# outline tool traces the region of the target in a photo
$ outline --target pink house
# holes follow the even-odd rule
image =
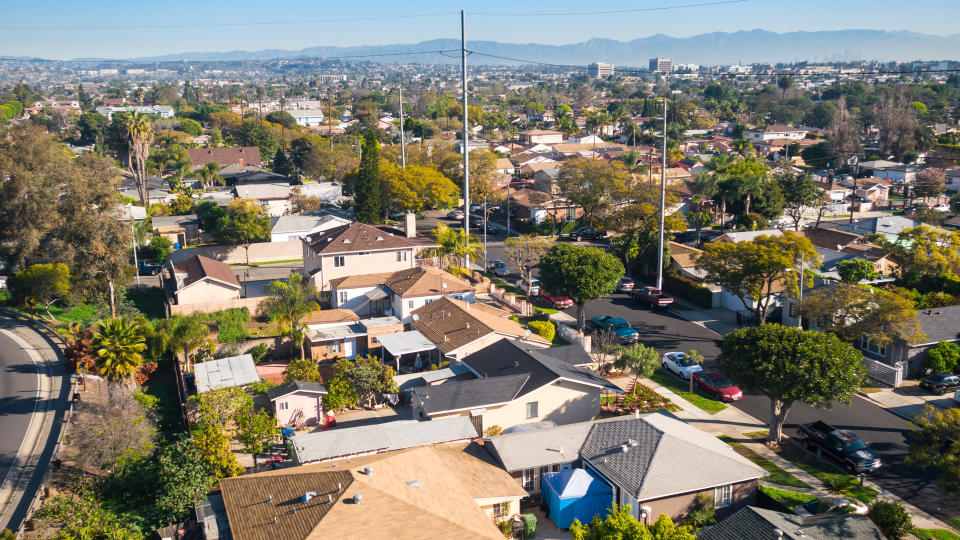
[[[285,427],[300,427],[308,425],[317,425],[322,418],[323,411],[322,404],[322,396],[328,392],[324,385],[317,383],[297,381],[291,381],[268,390],[267,395],[273,404],[274,412],[280,426]]]

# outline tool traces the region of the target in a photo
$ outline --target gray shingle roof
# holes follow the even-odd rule
[[[486,378],[446,383],[435,386],[423,386],[415,388],[411,391],[423,404],[423,411],[429,415],[506,403],[516,399],[530,378],[530,374],[521,373],[507,376]]]
[[[960,339],[960,306],[947,306],[919,311],[918,318],[920,328],[926,337],[923,341],[925,343],[935,343],[941,341],[955,341]]]
[[[701,540],[729,540],[762,539],[777,540],[776,529],[782,531],[784,540],[832,540],[841,538],[847,540],[883,540],[884,536],[866,515],[844,514],[825,514],[803,517],[797,515],[752,507],[744,507],[718,524],[704,529],[697,538]]]
[[[581,422],[553,427],[510,433],[493,437],[483,445],[508,471],[514,471],[579,460],[579,450],[595,422]]]
[[[275,387],[268,389],[266,393],[270,400],[275,400],[286,395],[301,391],[327,394],[328,392],[326,388],[323,384],[311,382],[299,381],[290,381]]]

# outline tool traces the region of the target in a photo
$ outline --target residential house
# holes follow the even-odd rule
[[[877,345],[864,338],[859,345],[860,350],[864,352],[866,358],[880,361],[891,366],[903,368],[903,376],[915,376],[923,372],[927,351],[941,341],[952,342],[960,341],[960,306],[955,305],[921,310],[918,314],[919,327],[924,337],[916,343],[908,343],[898,340],[886,345]]]
[[[416,236],[416,217],[409,213],[406,218],[405,230],[401,231],[387,226],[375,226],[359,223],[329,229],[305,236],[302,240],[304,257],[304,275],[321,290],[330,290],[330,281],[339,278],[368,273],[372,270],[383,272],[404,270],[422,266],[436,265],[436,258],[420,256],[422,251],[437,247],[435,242]]]
[[[474,286],[445,271],[435,268],[416,267],[395,272],[357,275],[331,280],[331,301],[334,307],[341,309],[350,309],[361,315],[394,315],[406,324],[411,324],[413,310],[444,297],[450,297],[472,303],[475,298]]]
[[[223,178],[227,186],[231,186],[255,184],[266,184],[289,185],[290,179],[283,175],[265,170],[258,166],[231,164],[224,167],[220,172],[220,177]]]
[[[411,406],[415,417],[432,419],[453,416],[469,416],[480,433],[495,425],[505,429],[520,425],[549,421],[555,424],[565,424],[586,421],[599,414],[601,391],[616,393],[623,392],[602,377],[584,368],[571,365],[566,361],[552,356],[549,349],[519,345],[511,339],[502,339],[461,358],[459,364],[471,371],[478,378],[432,386],[423,386],[412,390]]]
[[[164,270],[161,274],[162,284],[166,294],[167,305],[198,305],[227,302],[241,298],[241,284],[228,265],[201,255],[196,255],[190,258],[175,264],[171,261],[167,262]]]
[[[196,214],[188,214],[190,215],[170,216],[155,216],[151,218],[152,231],[154,235],[168,238],[174,244],[175,248],[183,248],[190,244],[196,244],[199,240],[199,220]]]
[[[722,300],[721,287],[714,284],[705,282],[705,273],[696,268],[696,257],[703,251],[679,242],[669,241],[670,248],[669,252],[671,257],[670,268],[675,271],[681,276],[709,288],[712,294],[710,307],[720,307]],[[733,309],[742,309],[742,302],[735,304],[728,300],[728,308]],[[664,286],[667,292],[672,292],[670,279],[668,278]]]
[[[714,298],[714,305],[738,312],[738,317],[745,309],[754,310],[762,299],[746,298],[746,303],[732,291],[721,287],[719,295],[719,303]],[[780,229],[770,229],[768,230],[752,231],[728,232],[717,238],[714,242],[729,242],[734,243],[745,242],[751,242],[762,236],[780,236],[784,234]],[[772,309],[781,303],[780,293],[785,289],[781,283],[775,281],[769,291],[774,298],[768,306],[768,309]]]
[[[123,106],[108,106],[98,107],[94,110],[99,114],[105,117],[108,122],[112,121],[112,115],[117,112],[138,112],[144,114],[157,116],[164,119],[172,119],[174,116],[174,110],[172,106],[166,105],[153,105],[143,106],[125,105]]]
[[[863,233],[844,231],[837,228],[808,228],[801,233],[816,247],[833,250],[867,260],[873,263],[876,271],[882,275],[890,276],[899,266],[890,252],[875,244],[868,241]]]
[[[220,486],[229,528],[219,538],[238,540],[297,540],[327,538],[362,538],[368,540],[392,540],[409,537],[502,540],[503,536],[494,521],[508,519],[507,510],[516,511],[525,493],[475,445],[461,443],[422,447],[373,455],[352,460],[349,466],[331,462],[223,479]]]
[[[230,147],[212,148],[214,147],[186,149],[191,162],[193,170],[200,169],[209,163],[218,163],[222,168],[232,165],[243,167],[247,165],[260,166],[262,161],[259,147],[255,146],[242,147],[236,146]]]
[[[333,321],[331,316],[328,322],[316,322],[323,317],[318,316],[306,322],[307,330],[306,344],[308,353],[314,360],[332,362],[339,358],[353,359],[359,356],[365,356],[378,352],[380,345],[377,338],[388,335],[403,332],[405,325],[395,316],[382,316],[360,319]],[[354,313],[350,310],[336,309],[331,311],[342,313]]]
[[[923,224],[922,222],[900,216],[889,216],[863,219],[857,220],[851,223],[843,223],[832,226],[835,230],[856,234],[862,236],[870,234],[883,234],[890,242],[896,242],[899,236],[904,230],[915,228]]]
[[[536,170],[533,175],[534,183],[534,189],[540,192],[555,196],[559,195],[559,187],[557,183],[559,172],[558,168]]]
[[[290,381],[267,390],[266,394],[273,406],[273,411],[280,427],[293,427],[314,426],[319,424],[323,417],[322,397],[328,392],[325,386],[319,383],[299,381]]]
[[[252,199],[258,202],[263,208],[266,214],[273,217],[281,216],[289,213],[292,208],[289,199],[292,187],[286,183],[280,184],[249,184],[237,185],[233,188],[237,198],[244,199]]]
[[[301,239],[309,235],[330,229],[349,225],[351,221],[333,215],[325,214],[323,215],[285,215],[271,218],[271,242],[282,242]]]
[[[955,168],[953,169],[949,169],[945,171],[946,181],[945,187],[948,191],[953,192],[960,192],[960,168]]]
[[[510,159],[506,158],[497,158],[495,162],[495,170],[502,174],[513,175],[516,171],[516,167]]]
[[[555,169],[559,167],[560,163],[555,160],[543,157],[537,157],[528,161],[520,166],[520,173],[522,177],[528,178],[539,171]]]
[[[744,135],[748,141],[752,142],[757,141],[764,141],[776,139],[803,140],[806,137],[807,131],[803,129],[785,125],[770,125],[749,129],[744,131]]]
[[[886,538],[867,515],[847,514],[828,512],[823,514],[803,516],[791,513],[779,512],[747,505],[717,524],[703,529],[698,536],[698,540],[734,540],[755,539],[786,540],[831,540],[841,538],[847,540],[882,540]]]
[[[323,124],[324,120],[324,115],[322,109],[296,109],[287,111],[294,119],[297,125],[307,127],[319,126]]]
[[[300,192],[304,196],[313,197],[319,199],[320,201],[329,205],[335,205],[340,203],[343,196],[342,187],[338,182],[310,182],[297,186]]]
[[[534,144],[541,143],[545,144],[564,143],[564,136],[562,132],[550,130],[533,129],[530,129],[519,132],[518,134],[521,144]]]
[[[253,358],[250,354],[242,354],[242,355],[212,360],[194,364],[193,369],[194,379],[197,393],[203,393],[214,390],[233,387],[240,387],[260,381]]]
[[[734,231],[728,232],[718,237],[713,241],[717,242],[738,243],[741,242],[751,242],[762,236],[772,236],[777,237],[783,235],[783,231],[776,229],[766,229],[768,230],[750,231]]]
[[[514,212],[515,219],[537,224],[542,223],[550,216],[561,222],[574,221],[583,216],[583,208],[572,204],[566,199],[562,197],[548,194],[538,190],[528,189],[519,189],[509,194],[511,208]]]
[[[918,165],[907,164],[903,165],[898,165],[881,170],[874,170],[874,176],[881,179],[888,180],[896,184],[906,184],[911,185],[915,183],[917,176],[924,168]]]
[[[719,518],[755,503],[759,479],[767,475],[763,469],[738,454],[713,435],[699,430],[668,414],[652,413],[646,415],[624,416],[563,426],[547,427],[500,435],[484,441],[484,448],[530,493],[541,493],[543,473],[581,467],[612,487],[612,504],[629,505],[633,516],[645,523],[653,523],[662,513],[676,520],[686,515],[694,505],[699,495],[712,497]],[[710,464],[700,468],[694,464]]]
[[[548,347],[550,343],[539,335],[532,333],[520,324],[506,317],[508,313],[482,303],[470,303],[445,297],[417,309],[413,313],[412,329],[417,330],[437,347],[447,360],[452,363],[496,341],[507,338],[520,340],[524,346]]]

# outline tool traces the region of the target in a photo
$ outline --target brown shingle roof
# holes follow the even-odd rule
[[[259,165],[261,161],[260,149],[256,146],[248,147],[199,148],[195,149],[187,149],[188,155],[194,168],[201,167],[208,163],[215,162],[223,166],[234,164],[255,165]]]
[[[335,279],[330,281],[332,288],[345,289],[373,287],[379,285],[384,285],[388,287],[396,294],[402,297],[430,296],[473,291],[474,289],[471,285],[447,272],[434,268],[427,268],[417,267],[394,272],[358,275]]]
[[[326,309],[313,312],[302,321],[303,324],[320,324],[359,321],[359,317],[354,311],[347,309]]]
[[[174,265],[176,272],[186,274],[183,283],[185,287],[205,278],[210,278],[240,288],[240,283],[228,265],[222,262],[201,255],[197,255]]]
[[[430,240],[420,237],[407,238],[402,231],[385,226],[374,226],[356,222],[352,224],[321,231],[307,237],[307,242],[316,253],[323,254],[346,253],[362,251],[369,251],[388,250],[402,248],[419,248],[436,247],[435,243]]]
[[[559,197],[552,196],[540,191],[528,189],[522,189],[511,192],[510,197],[516,204],[529,207],[534,207],[550,203],[557,199],[558,206],[562,207],[568,204],[566,200]]]
[[[472,305],[465,302],[445,297],[419,308],[412,313],[417,316],[412,326],[444,352],[448,353],[494,332],[515,337],[521,337],[531,341],[548,342],[540,336],[532,333],[527,337],[527,330],[520,324],[507,318],[497,316],[486,309],[474,309]]]
[[[860,237],[860,235],[834,229],[822,228],[811,228],[803,230],[802,234],[815,246],[828,249],[839,250],[838,246],[845,247],[857,241]]]
[[[694,259],[696,255],[702,254],[702,250],[672,241],[669,242],[671,259],[675,262],[682,268],[688,268],[696,266]]]

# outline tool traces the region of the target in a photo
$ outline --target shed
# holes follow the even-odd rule
[[[542,474],[542,492],[549,509],[549,517],[560,529],[568,529],[576,518],[582,523],[590,523],[594,516],[603,516],[610,507],[613,497],[612,487],[586,470],[577,469]]]
[[[260,381],[253,358],[249,353],[236,356],[199,363],[194,366],[195,381],[198,393],[203,393],[208,391],[231,387],[238,387]]]

